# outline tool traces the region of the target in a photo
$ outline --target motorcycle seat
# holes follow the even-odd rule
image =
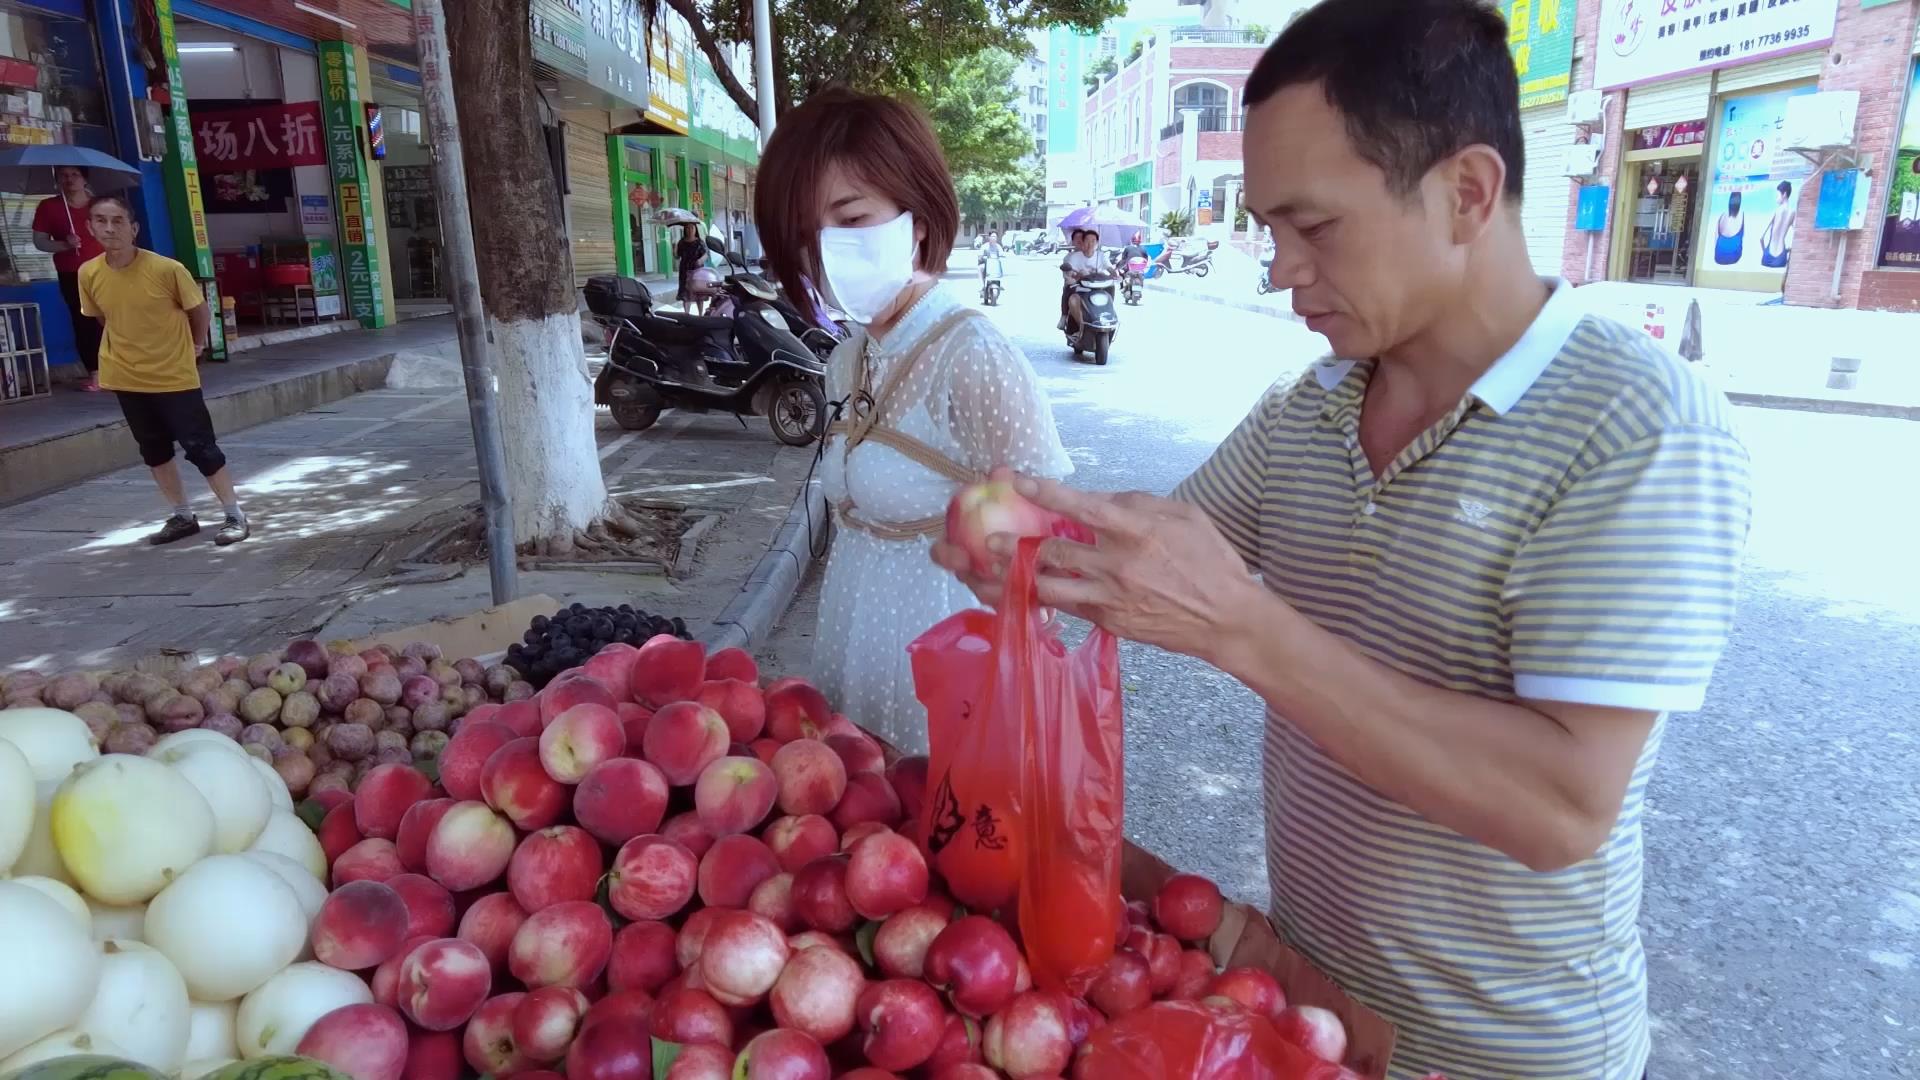
[[[720,317],[698,316],[680,312],[655,310],[652,314],[652,318],[661,322],[668,323],[685,330],[707,332],[732,330],[732,319]]]

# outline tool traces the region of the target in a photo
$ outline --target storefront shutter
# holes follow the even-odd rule
[[[1713,74],[1708,72],[1666,82],[1631,88],[1627,93],[1624,127],[1628,131],[1685,121],[1703,119],[1707,116],[1712,92]]]
[[[568,196],[572,243],[572,256],[577,286],[593,275],[616,273],[616,264],[612,217],[612,190],[604,118],[599,116],[589,123],[585,115],[568,116],[566,153],[571,191]]]
[[[1715,90],[1722,95],[1759,87],[1818,78],[1827,52],[1822,48],[1768,59],[1723,70],[1717,73]]]
[[[1567,149],[1573,144],[1574,127],[1567,122],[1564,102],[1523,111],[1521,115],[1525,142],[1522,213],[1523,231],[1534,269],[1541,275],[1558,276],[1561,272],[1562,254],[1572,182],[1564,173]]]

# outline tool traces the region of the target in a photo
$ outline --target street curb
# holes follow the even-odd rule
[[[751,650],[763,642],[790,606],[812,560],[816,541],[827,533],[830,519],[820,480],[810,480],[793,500],[785,521],[735,597],[699,638],[710,652],[728,648]]]
[[[1882,403],[1729,391],[1725,393],[1728,400],[1738,405],[1786,410],[1920,421],[1920,406],[1906,406]]]
[[[117,418],[86,429],[67,432],[32,443],[0,450],[0,506],[24,501],[115,470],[138,464],[140,458],[123,419]],[[329,404],[366,390],[382,388],[394,352],[275,380],[243,386],[205,398],[216,431],[224,435]]]
[[[1749,392],[1725,391],[1726,398],[1735,405],[1796,411],[1920,421],[1920,407],[1895,404]],[[1305,321],[1288,309],[1277,309],[1251,301],[1234,300],[1172,284],[1162,284],[1160,288],[1173,295],[1300,323]]]
[[[1277,308],[1251,300],[1236,300],[1168,282],[1163,282],[1155,286],[1169,293],[1186,299],[1197,300],[1252,313],[1266,315],[1300,323],[1305,321],[1287,308]]]

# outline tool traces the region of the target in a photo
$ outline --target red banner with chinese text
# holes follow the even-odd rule
[[[279,169],[302,165],[322,165],[327,162],[319,102],[297,102],[246,107],[190,111],[201,170],[207,174],[262,169]]]

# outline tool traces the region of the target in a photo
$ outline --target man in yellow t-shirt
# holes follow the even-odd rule
[[[199,533],[200,525],[187,499],[174,457],[176,442],[186,458],[200,470],[225,509],[225,520],[214,541],[222,547],[248,538],[251,528],[238,500],[203,397],[195,361],[208,342],[211,313],[201,289],[181,263],[135,246],[138,230],[128,203],[118,195],[97,196],[88,213],[89,226],[105,252],[80,267],[79,288],[82,312],[104,323],[98,385],[115,392],[143,459],[173,512],[148,542],[157,546]]]

